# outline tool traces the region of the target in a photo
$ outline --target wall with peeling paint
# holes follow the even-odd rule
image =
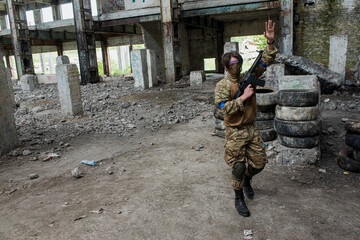
[[[360,33],[359,29],[360,23],[360,0],[298,0],[294,2],[295,18],[294,25],[294,55],[299,55],[324,64],[328,66],[329,62],[330,36],[341,34],[348,34],[347,69],[352,69],[358,60],[358,56],[360,55]]]

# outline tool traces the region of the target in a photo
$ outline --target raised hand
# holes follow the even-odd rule
[[[272,22],[272,20],[268,20],[268,22],[265,22],[265,30],[264,35],[266,38],[268,42],[268,43],[272,43],[274,41],[275,37],[275,30],[274,32],[275,27],[275,23]]]

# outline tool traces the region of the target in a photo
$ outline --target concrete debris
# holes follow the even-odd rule
[[[110,165],[110,167],[108,167],[105,171],[107,174],[112,175],[113,173],[113,169]]]
[[[23,156],[27,156],[32,154],[33,153],[29,150],[24,150],[22,153]]]
[[[81,171],[79,167],[74,168],[71,172],[72,176],[76,178],[80,178],[84,177],[84,173]]]
[[[205,147],[201,144],[199,144],[195,147],[195,151],[199,151],[203,148]]]
[[[29,177],[29,179],[34,180],[32,179],[36,179],[40,176],[37,174],[30,174]]]
[[[275,60],[286,65],[286,70],[291,73],[286,75],[316,75],[320,81],[321,89],[322,94],[330,94],[341,86],[342,80],[342,75],[334,72],[326,68],[321,65],[310,60],[299,56],[290,56],[281,54],[277,54],[277,55]]]
[[[84,116],[69,116],[65,117],[61,114],[61,110],[58,91],[55,85],[42,85],[35,92],[21,91],[16,91],[15,96],[16,102],[20,105],[14,114],[18,131],[19,140],[21,146],[28,145],[32,147],[28,149],[34,152],[45,144],[59,143],[62,142],[67,143],[72,139],[83,134],[92,132],[108,134],[114,134],[127,137],[138,133],[142,129],[157,130],[164,126],[187,122],[205,111],[211,112],[213,102],[207,99],[201,100],[192,100],[200,94],[191,91],[178,93],[172,90],[171,95],[167,95],[167,89],[171,90],[171,86],[164,90],[163,88],[142,90],[134,88],[132,81],[125,81],[123,77],[121,80],[97,83],[99,84],[89,84],[81,87],[81,92],[83,103]],[[142,97],[138,99],[131,100],[125,100],[128,96],[145,92],[143,93],[152,92],[158,93],[158,99]],[[164,94],[164,97],[180,98],[179,100],[167,105],[158,105],[158,102],[166,102],[166,98],[160,97]]]

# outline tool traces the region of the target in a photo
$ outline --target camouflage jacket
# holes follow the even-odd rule
[[[245,106],[240,98],[233,99],[238,88],[240,82],[245,78],[246,72],[241,74],[239,78],[235,78],[229,75],[217,83],[215,91],[215,104],[218,108],[220,103],[224,102],[226,103],[221,110],[224,114],[224,120],[226,126],[239,126],[242,124],[249,123],[255,121],[256,113],[256,97],[253,97],[249,100],[247,100]],[[265,50],[262,56],[261,61],[264,65],[268,66],[272,64],[278,51],[275,47],[273,50]],[[259,77],[266,69],[260,65],[256,68],[255,73],[256,77]]]

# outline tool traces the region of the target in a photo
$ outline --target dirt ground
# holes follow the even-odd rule
[[[322,160],[315,166],[303,167],[267,166],[265,170],[254,178],[255,199],[246,201],[251,214],[249,218],[242,218],[234,209],[234,195],[230,182],[230,170],[223,160],[223,151],[224,139],[213,136],[214,122],[207,111],[187,122],[164,126],[155,131],[145,128],[138,129],[138,133],[131,136],[122,136],[109,134],[91,133],[78,136],[69,141],[70,146],[60,154],[60,158],[54,158],[48,161],[30,161],[31,156],[2,156],[0,166],[0,239],[185,239],[244,239],[244,230],[253,230],[253,239],[265,240],[298,239],[360,239],[360,174],[347,172],[337,166],[335,153],[345,147],[344,136],[345,132],[343,118],[360,118],[359,113],[336,110],[323,110]],[[83,171],[84,177],[77,179],[72,176],[71,171],[78,166]],[[81,164],[81,160],[97,160],[96,166]],[[38,174],[38,178],[32,180],[27,177],[31,174]],[[200,143],[204,146],[199,152],[195,149]],[[330,133],[325,131],[331,127],[335,130]],[[323,98],[339,98],[331,95]],[[213,93],[207,92],[209,98]],[[126,99],[132,101],[133,96]],[[51,145],[45,148],[56,147]]]

